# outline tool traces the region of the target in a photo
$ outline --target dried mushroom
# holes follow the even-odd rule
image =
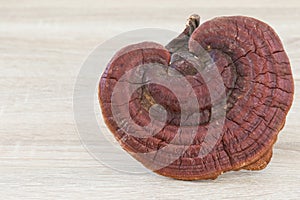
[[[218,17],[199,25],[200,19],[198,15],[192,15],[188,20],[185,30],[165,47],[159,44],[151,42],[145,42],[124,47],[111,60],[101,78],[99,86],[99,100],[105,121],[108,127],[123,148],[144,165],[158,174],[184,180],[213,179],[227,171],[244,169],[251,170],[259,170],[266,167],[272,156],[272,148],[279,132],[283,128],[287,114],[292,104],[294,88],[290,64],[287,55],[279,38],[273,29],[265,23],[253,18],[241,16]],[[215,65],[224,85],[224,94],[218,90],[220,83],[216,82],[217,77],[204,74],[210,69],[211,63]],[[182,81],[181,85],[174,82],[174,77],[182,75],[187,82]],[[207,152],[198,156],[204,146],[212,147]],[[215,90],[220,95],[213,98],[211,93]],[[221,129],[214,128],[213,123],[222,125]],[[193,92],[197,101],[191,101]],[[115,92],[117,85],[122,89]],[[171,87],[167,87],[167,82],[171,82]],[[142,66],[138,70],[134,70],[137,66]],[[205,59],[205,54],[211,59]],[[217,112],[212,115],[214,108]],[[222,103],[225,98],[225,107]]]

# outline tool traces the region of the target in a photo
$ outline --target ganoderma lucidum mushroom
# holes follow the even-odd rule
[[[161,175],[183,180],[215,179],[221,174],[228,171],[244,169],[249,170],[260,170],[266,167],[272,156],[272,148],[279,132],[283,128],[287,114],[292,104],[294,90],[292,73],[288,57],[278,36],[270,26],[263,22],[250,17],[240,16],[218,17],[208,21],[200,25],[200,16],[192,15],[188,20],[185,30],[180,35],[165,46],[152,42],[144,42],[127,46],[116,53],[109,63],[101,78],[99,86],[99,100],[103,116],[106,124],[122,147],[146,167]],[[216,66],[225,88],[223,96],[215,98],[212,103],[211,91],[208,87],[205,72],[212,63]],[[172,70],[177,72],[186,79],[195,95],[197,100],[196,104],[188,101],[191,97],[189,92],[174,83],[171,88],[150,82],[159,76],[166,81],[172,81]],[[224,117],[221,129],[212,129],[211,134],[217,134],[219,138],[205,139],[212,122]],[[162,67],[156,72],[148,74],[147,70],[154,63]],[[199,157],[199,153],[204,145],[211,146],[210,151]],[[213,105],[219,112],[223,109],[224,115],[212,117]],[[210,77],[210,89],[219,86],[214,77]],[[122,87],[121,91],[114,93],[115,88],[120,81]],[[150,127],[157,131],[154,135],[148,125],[153,121],[157,121]],[[138,71],[131,71],[138,66],[145,66]],[[181,94],[181,100],[174,94],[174,90]],[[203,58],[204,54],[209,55],[210,62]],[[182,102],[186,102],[184,113],[181,106]],[[188,120],[182,121],[182,115],[188,116]],[[136,89],[132,93],[128,90],[131,86]],[[225,95],[225,106],[219,106],[224,99]],[[162,109],[166,111],[165,115],[159,114]],[[140,126],[137,132],[132,126]],[[132,80],[141,80],[138,84]],[[128,117],[132,120],[129,126]],[[126,81],[121,78],[126,75]],[[122,118],[115,117],[124,114]],[[195,66],[194,59],[199,66]]]

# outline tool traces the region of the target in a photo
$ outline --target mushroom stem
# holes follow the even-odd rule
[[[166,49],[172,54],[176,52],[183,51],[188,51],[188,42],[191,35],[198,26],[199,26],[200,22],[200,16],[196,14],[193,14],[189,16],[186,23],[186,27],[182,33],[177,37],[175,38],[166,45]]]

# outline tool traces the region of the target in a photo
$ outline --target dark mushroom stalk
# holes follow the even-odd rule
[[[271,27],[265,23],[254,18],[242,16],[218,17],[208,21],[200,25],[200,16],[191,14],[183,32],[164,47],[159,44],[151,42],[145,42],[124,47],[111,60],[101,78],[99,86],[99,100],[105,123],[123,148],[146,167],[161,175],[183,180],[215,179],[224,172],[243,169],[252,170],[259,170],[266,167],[272,156],[272,149],[279,132],[283,127],[288,112],[292,104],[294,90],[292,73],[289,61],[279,37]],[[171,69],[176,71],[185,77],[197,99],[197,104],[188,104],[184,112],[190,112],[188,120],[182,122],[182,116],[183,112],[177,94],[172,93],[172,89],[178,86],[174,83],[169,89],[159,84],[143,81],[149,79],[146,67],[131,76],[141,76],[141,86],[133,93],[129,93],[129,88],[133,87],[138,83],[122,80],[126,73],[141,65],[150,67],[154,63],[164,67],[157,75],[166,80],[173,80],[172,74],[167,73]],[[217,108],[226,111],[224,125],[215,143],[210,142],[204,142],[212,121],[217,120],[219,116],[212,118],[212,99],[205,80],[199,70],[208,68],[207,59],[203,57],[204,53],[208,54],[211,60],[215,65],[225,85],[226,106]],[[160,124],[164,123],[162,128],[158,129],[155,123],[152,127],[159,132],[151,135],[147,127],[153,118]],[[200,149],[207,144],[214,147],[203,157],[199,156]],[[114,99],[113,92],[121,80],[123,86],[121,94]],[[191,91],[182,98],[182,102],[188,102],[192,96]],[[118,111],[117,115],[123,116],[119,120],[114,116],[113,108]],[[165,119],[159,113],[162,107],[166,112]],[[128,125],[127,118],[132,118],[133,124]],[[220,105],[222,98],[213,103]],[[134,126],[142,127],[135,132]],[[194,59],[199,66],[195,66],[195,62],[188,62]],[[124,99],[129,100],[124,108]],[[149,115],[153,110],[158,115]],[[177,88],[182,93],[186,92],[184,87],[181,91]],[[156,105],[160,105],[157,109],[153,109]],[[127,109],[131,116],[126,115]],[[215,79],[211,78],[212,85]]]
[[[186,23],[186,27],[182,33],[177,37],[170,42],[170,43],[166,45],[166,49],[168,49],[171,54],[181,51],[189,51],[188,44],[190,37],[194,31],[200,24],[200,16],[195,14],[192,14],[188,19]]]

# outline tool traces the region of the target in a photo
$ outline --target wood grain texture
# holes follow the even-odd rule
[[[0,199],[200,199],[300,199],[300,122],[300,34],[300,6],[297,0],[287,1],[282,5],[281,1],[253,1],[245,4],[235,0],[225,1],[189,1],[188,5],[182,1],[112,1],[38,1],[29,0],[22,4],[18,1],[6,1],[0,0],[0,114]],[[222,15],[246,15],[258,18],[270,24],[278,33],[283,42],[290,59],[295,80],[295,90],[294,103],[289,113],[285,127],[280,134],[274,150],[272,161],[265,170],[256,172],[244,171],[226,173],[215,180],[190,182],[178,181],[152,174],[135,175],[118,172],[104,166],[92,158],[82,145],[76,130],[73,116],[72,99],[74,84],[82,63],[93,48],[100,43],[121,32],[148,27],[165,28],[179,32],[183,27],[185,18],[194,12],[200,14],[203,21]]]

